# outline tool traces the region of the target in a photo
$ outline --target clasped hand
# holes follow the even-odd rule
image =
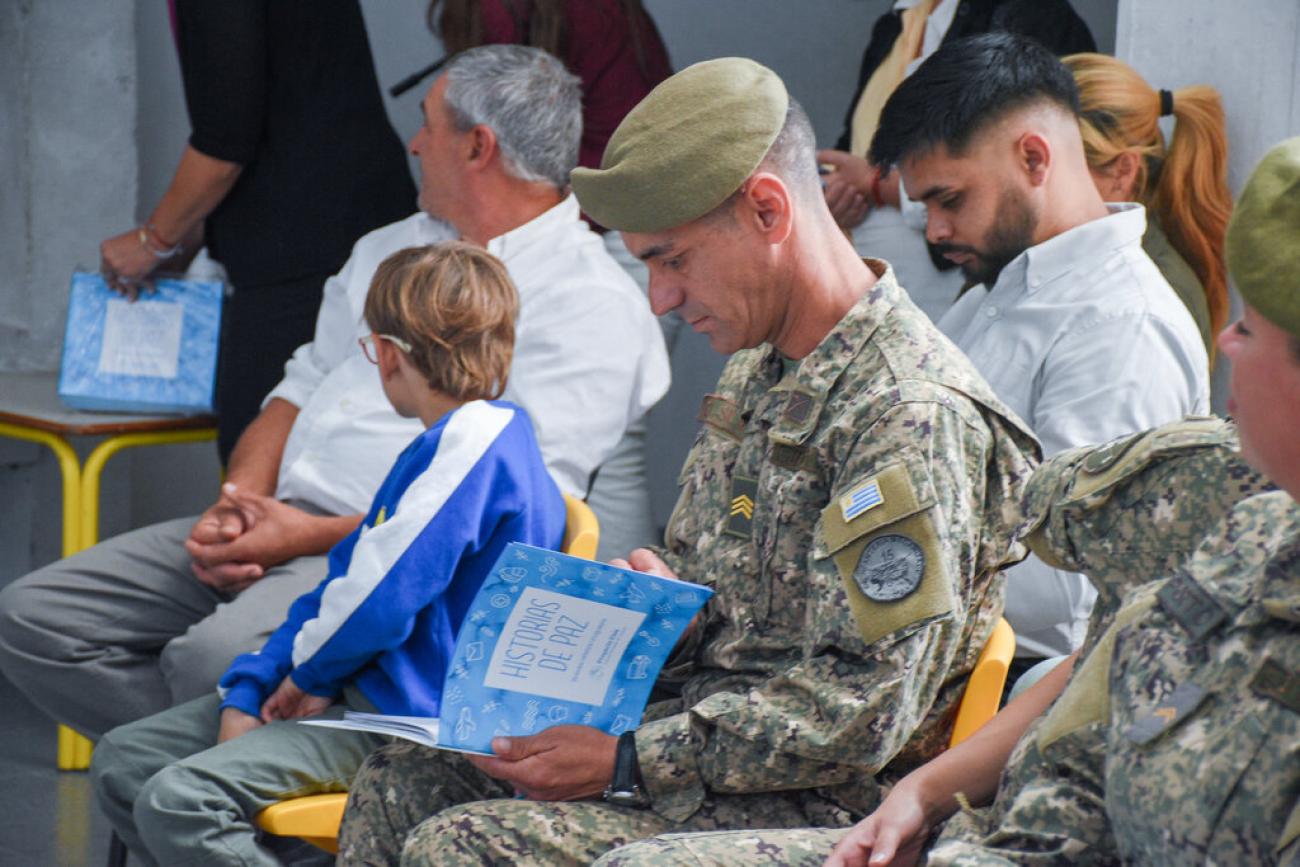
[[[286,676],[272,696],[264,702],[259,716],[250,715],[234,707],[224,708],[221,712],[218,743],[223,743],[271,722],[304,718],[320,714],[333,704],[333,699],[306,693],[293,682],[291,678]]]
[[[201,582],[221,591],[236,593],[261,579],[267,569],[291,559],[299,554],[296,543],[302,536],[303,525],[311,520],[311,516],[272,497],[241,491],[232,483],[223,484],[220,499],[199,518],[184,545],[192,559],[191,570]]]

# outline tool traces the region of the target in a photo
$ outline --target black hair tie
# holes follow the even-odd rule
[[[1173,94],[1170,90],[1159,89],[1160,107],[1160,116],[1171,116],[1174,112],[1174,99]]]

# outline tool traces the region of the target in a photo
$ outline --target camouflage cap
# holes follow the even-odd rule
[[[1252,173],[1237,202],[1227,230],[1226,251],[1229,271],[1245,301],[1268,320],[1294,335],[1300,336],[1300,136],[1282,142],[1270,150]]]
[[[679,226],[704,215],[726,200],[755,171],[784,125],[789,99],[784,83],[774,72],[749,59],[731,57],[700,62],[680,71],[657,86],[623,120],[606,146],[600,169],[576,168],[571,175],[572,187],[584,211],[603,226],[623,231],[656,232]]]

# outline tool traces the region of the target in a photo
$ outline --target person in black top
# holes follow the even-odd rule
[[[225,305],[216,393],[220,455],[224,464],[244,427],[256,416],[262,400],[282,375],[283,364],[297,346],[311,339],[324,281],[344,264],[354,241],[371,230],[408,215],[415,207],[415,191],[401,142],[388,121],[379,92],[358,0],[321,3],[310,0],[176,0],[176,36],[192,133],[169,188],[146,222],[101,244],[102,270],[112,286],[132,296],[155,270],[181,270],[203,242],[226,270],[235,291]]]

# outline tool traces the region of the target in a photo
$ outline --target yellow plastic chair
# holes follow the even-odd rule
[[[255,821],[259,828],[272,834],[297,837],[330,853],[337,853],[337,837],[347,798],[347,792],[336,792],[299,797],[285,800],[267,807],[258,814]],[[599,526],[597,517],[587,504],[578,498],[565,495],[566,511],[566,526],[562,548],[563,553],[594,560],[599,539]]]
[[[993,717],[998,711],[1009,667],[1013,658],[1016,644],[1015,634],[1009,623],[1003,618],[999,618],[969,677],[958,711],[949,743],[950,749],[966,739]]]

